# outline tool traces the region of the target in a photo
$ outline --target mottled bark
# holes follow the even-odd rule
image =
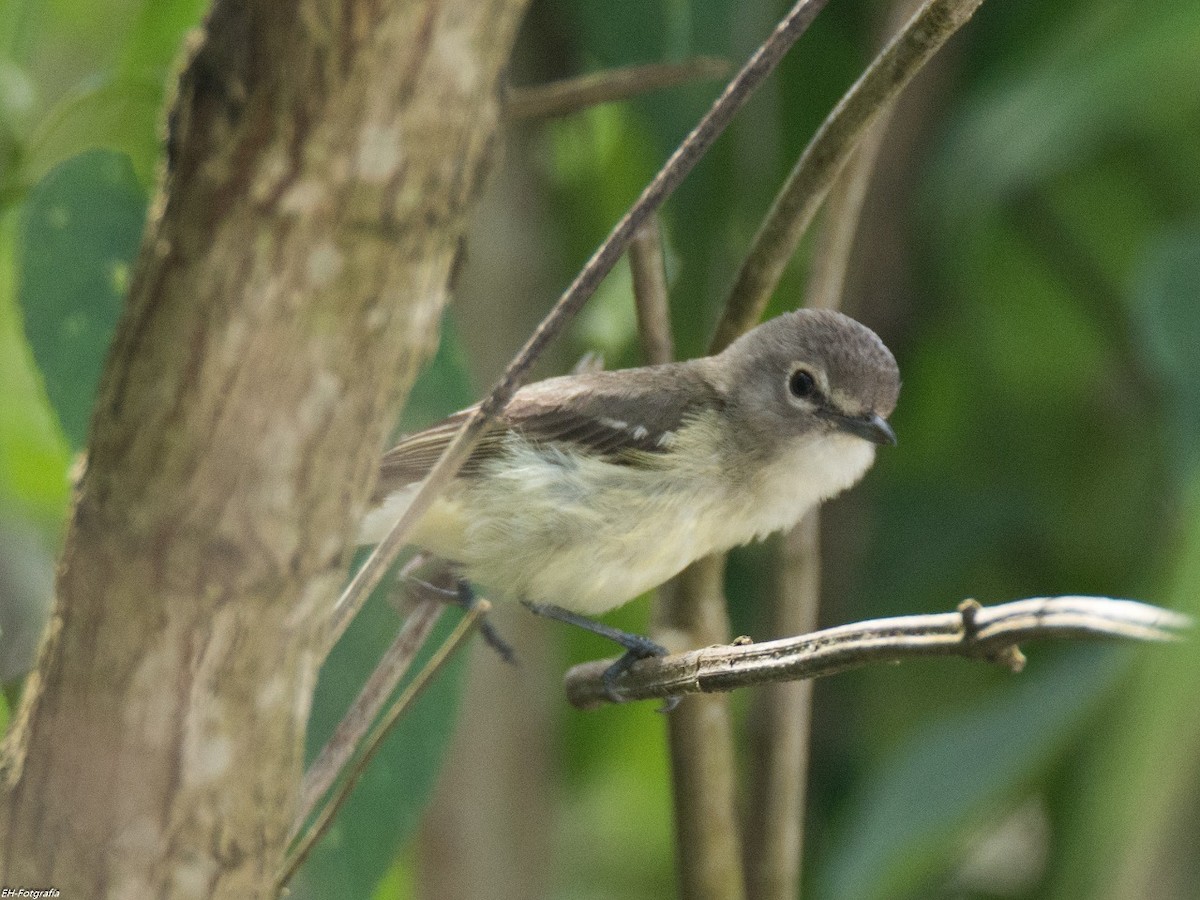
[[[320,656],[319,637],[396,408],[434,342],[454,258],[494,140],[499,80],[525,0],[451,0],[382,4],[365,0],[218,2],[182,79],[169,146],[172,172],[154,209],[92,423],[89,469],[82,484],[61,565],[52,628],[6,751],[0,814],[0,884],[55,888],[74,897],[256,897],[271,891],[296,797],[304,726]]]

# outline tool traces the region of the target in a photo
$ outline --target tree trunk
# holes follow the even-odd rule
[[[60,570],[54,618],[4,756],[4,792],[0,799],[0,884],[56,888],[71,898],[254,897],[270,894],[290,821],[302,760],[302,739],[318,665],[321,633],[397,407],[434,342],[454,259],[495,135],[500,77],[526,0],[218,2],[181,80],[169,142],[170,175],[153,211],[92,422],[89,468],[80,486]]]

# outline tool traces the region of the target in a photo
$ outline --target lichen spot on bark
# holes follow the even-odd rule
[[[172,871],[172,879],[175,896],[182,898],[197,898],[197,900],[211,896],[211,883],[217,872],[217,866],[212,860],[197,855],[192,858],[177,864]]]
[[[280,200],[280,210],[286,214],[298,216],[306,216],[319,214],[321,207],[326,203],[328,194],[325,185],[317,179],[302,179],[297,181],[285,190]]]
[[[214,729],[204,734],[196,735],[189,749],[189,760],[185,770],[185,779],[189,786],[194,786],[221,778],[226,773],[233,758],[233,746],[230,738]]]
[[[323,241],[315,246],[309,253],[307,264],[307,269],[309,280],[313,288],[317,290],[324,288],[333,282],[341,272],[345,264],[344,256],[331,241]]]
[[[482,79],[482,73],[478,64],[479,56],[478,49],[472,45],[472,34],[467,28],[445,28],[436,34],[433,49],[433,59],[444,79],[455,86],[460,93],[467,94],[473,91]]]
[[[393,122],[382,125],[374,122],[370,122],[360,131],[356,160],[359,177],[365,181],[383,183],[392,179],[398,172],[404,155],[402,134],[400,124]]]

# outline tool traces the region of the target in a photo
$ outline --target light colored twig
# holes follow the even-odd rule
[[[354,757],[368,731],[410,667],[414,658],[429,636],[447,604],[443,601],[428,599],[414,604],[399,632],[370,675],[353,703],[304,775],[290,839],[294,838],[322,798]]]
[[[1030,640],[1053,638],[1123,638],[1147,641],[1170,641],[1192,625],[1190,617],[1137,601],[1084,596],[1024,599],[988,608],[966,600],[957,612],[897,617],[850,624],[782,640],[708,648],[639,662],[620,681],[615,690],[622,701],[726,691],[753,685],[824,676],[876,662],[894,662],[927,656],[959,656],[998,662],[1018,671],[1022,663],[1017,644]],[[592,708],[608,702],[600,676],[611,660],[601,660],[576,666],[565,674],[567,698],[578,708]]]
[[[830,114],[798,160],[755,237],[750,250],[733,283],[710,350],[717,352],[758,322],[787,265],[838,172],[842,169],[866,128],[876,121],[935,52],[968,20],[983,0],[928,0],[868,68]]]
[[[811,263],[808,283],[805,292],[805,305],[811,308],[837,309],[841,306],[861,212],[891,111],[890,106],[861,138],[854,152],[831,186],[825,202],[823,222]]]
[[[351,794],[359,779],[382,745],[383,740],[436,674],[473,631],[492,605],[485,599],[479,598],[467,611],[456,627],[421,670],[417,673],[404,690],[361,743],[362,752],[341,782],[337,784],[307,829],[296,841],[284,861],[277,879],[278,893],[282,891],[334,820],[339,810]]]
[[[629,257],[639,334],[646,363],[652,365],[670,362],[674,356],[674,352],[664,254],[658,217],[652,217],[635,234],[629,246]]]
[[[613,69],[534,86],[510,88],[505,101],[504,114],[510,120],[546,119],[568,115],[597,105],[624,100],[691,82],[725,77],[731,67],[726,60],[709,57],[698,57],[672,63],[654,63]]]
[[[372,552],[344,590],[331,612],[329,646],[336,642],[403,549],[410,531],[469,455],[487,427],[512,398],[540,354],[592,294],[623,253],[638,228],[655,212],[686,176],[823,7],[828,0],[799,0],[723,91],[697,126],[693,129],[598,248],[510,364],[487,398],[475,408],[442,454],[396,524]]]

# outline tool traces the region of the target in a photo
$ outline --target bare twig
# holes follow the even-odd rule
[[[726,691],[752,685],[824,676],[876,662],[894,662],[927,656],[957,656],[994,661],[1018,670],[1022,661],[1016,646],[1023,641],[1051,638],[1123,638],[1147,641],[1170,641],[1193,623],[1187,616],[1137,601],[1083,596],[1024,599],[992,607],[980,607],[974,600],[962,603],[958,612],[897,617],[850,624],[792,638],[744,645],[719,646],[638,662],[616,687],[622,701]],[[579,708],[592,708],[607,702],[600,676],[611,660],[602,660],[575,666],[564,676],[569,701]]]
[[[721,58],[697,57],[674,63],[653,63],[608,70],[536,86],[510,88],[505,103],[505,115],[509,120],[542,119],[564,116],[601,104],[620,101],[690,82],[724,77],[730,69],[729,63]]]
[[[676,854],[682,900],[735,900],[744,896],[742,849],[737,818],[737,788],[732,719],[725,696],[693,697],[673,711],[667,722],[672,777]],[[722,583],[724,556],[713,556],[695,563],[655,592],[652,634],[666,646],[695,647],[727,640],[729,629]],[[657,223],[640,229],[629,249],[641,341],[648,364],[669,363],[673,354],[664,261]]]
[[[341,807],[350,795],[361,776],[381,746],[385,737],[442,667],[472,632],[492,605],[481,597],[467,611],[454,630],[376,724],[370,733],[362,742],[362,752],[355,764],[336,787],[305,832],[299,838],[286,857],[276,881],[280,892],[302,864],[318,841],[329,828]]]
[[[686,900],[735,900],[744,896],[741,843],[736,812],[736,772],[732,722],[725,696],[691,698],[672,712],[667,723],[672,776],[677,870],[680,874],[680,896]],[[652,635],[666,646],[693,647],[728,640],[728,623],[722,585],[723,555],[700,560],[655,592]],[[673,354],[664,261],[657,223],[640,229],[629,249],[641,341],[647,363],[653,364],[670,362]]]
[[[742,850],[737,817],[736,771],[732,721],[725,696],[693,697],[673,711],[667,722],[675,823],[676,869],[680,876],[680,896],[685,900],[733,900],[744,896]],[[655,593],[652,635],[666,646],[694,647],[727,640],[729,629],[722,585],[723,556],[714,556],[690,566]],[[669,363],[673,355],[664,262],[657,224],[640,229],[629,249],[640,334],[647,363]]]
[[[534,361],[592,294],[623,253],[637,230],[677,187],[815,17],[828,0],[799,0],[723,91],[697,126],[693,129],[606,238],[516,356],[488,397],[475,408],[443,453],[400,518],[359,569],[332,609],[330,645],[335,642],[399,555],[411,529],[458,470],[490,422],[503,410],[523,381]]]
[[[353,758],[368,731],[410,667],[414,658],[431,633],[446,604],[438,600],[424,600],[413,606],[401,629],[374,669],[350,708],[305,774],[302,782],[295,821],[289,838],[294,838],[319,802]]]
[[[791,900],[799,895],[807,785],[812,697],[811,680],[767,685],[753,697],[750,741],[756,764],[750,769],[750,790],[753,800],[746,808],[746,881],[749,900]],[[851,157],[832,184],[826,202],[805,296],[805,307],[840,309],[859,219],[891,107],[864,133]],[[813,510],[779,542],[777,587],[771,602],[771,635],[805,634],[817,628],[820,593],[820,510]]]
[[[672,775],[680,897],[684,900],[738,900],[745,896],[741,833],[737,812],[737,772],[729,698],[724,696],[685,697],[670,715],[668,722]],[[729,627],[723,588],[724,554],[717,554],[694,563],[661,588],[655,610],[655,636],[671,645],[695,647],[728,640]]]
[[[746,808],[746,893],[751,900],[773,900],[797,898],[801,861],[811,715],[812,681],[805,680],[766,685],[755,693],[750,722],[750,746],[754,762],[749,771],[751,801]],[[820,595],[819,510],[812,510],[782,539],[777,563],[777,584],[771,606],[771,635],[808,634],[816,629]]]
[[[659,222],[655,216],[643,225],[635,234],[629,246],[629,257],[639,334],[646,363],[652,365],[670,362],[674,354],[664,256]]]
[[[891,110],[890,105],[865,134],[843,169],[831,186],[825,204],[824,218],[813,257],[805,297],[807,307],[838,309],[842,304],[845,284],[862,208]]]
[[[753,245],[735,279],[712,344],[712,352],[718,351],[758,321],[796,248],[833,181],[853,151],[865,129],[878,119],[933,54],[968,20],[983,0],[928,0],[869,67],[838,104],[801,155],[755,237]]]

